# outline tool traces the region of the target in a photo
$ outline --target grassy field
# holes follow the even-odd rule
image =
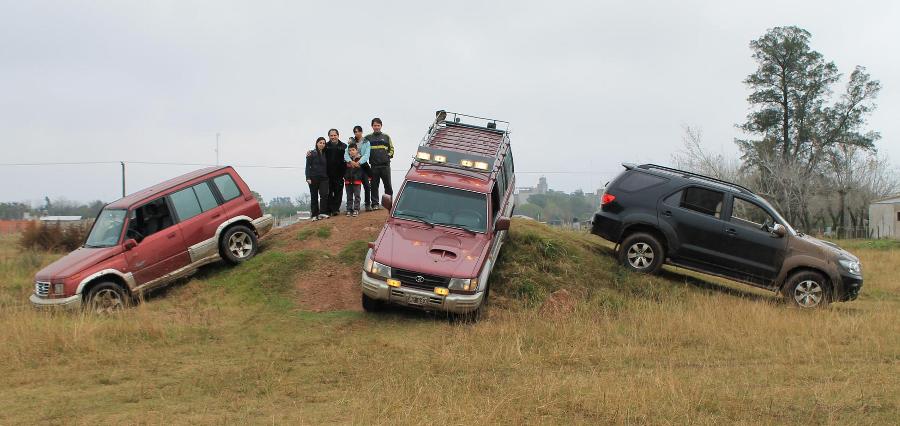
[[[235,269],[215,264],[134,308],[112,317],[35,311],[26,304],[35,271],[55,258],[54,254],[20,253],[9,236],[0,241],[0,424],[67,423],[397,423],[462,424],[485,423],[589,423],[896,424],[900,410],[900,246],[854,241],[847,244],[863,261],[866,282],[859,300],[811,312],[791,309],[766,292],[670,268],[660,277],[633,275],[615,265],[610,246],[589,235],[550,229],[529,221],[514,221],[510,240],[492,279],[492,307],[478,325],[454,325],[439,316],[401,311],[375,315],[356,312],[311,313],[298,308],[296,278],[326,262],[349,262],[311,249],[284,249],[331,236],[299,228],[267,242],[259,256]],[[556,289],[566,289],[579,301],[573,313],[541,314],[540,304]],[[358,258],[365,247],[352,240],[341,256]]]

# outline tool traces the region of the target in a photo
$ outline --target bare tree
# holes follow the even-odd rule
[[[734,158],[727,158],[721,154],[713,154],[704,147],[702,128],[683,125],[682,149],[672,155],[672,161],[677,168],[732,182],[742,183],[745,177],[742,172],[739,161]]]

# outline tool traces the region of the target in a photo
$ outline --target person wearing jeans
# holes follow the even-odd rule
[[[380,209],[380,204],[379,195],[378,195],[380,183],[384,183],[384,193],[393,196],[391,181],[391,175],[390,162],[394,153],[394,148],[390,136],[382,132],[382,120],[379,118],[373,118],[371,122],[373,133],[365,136],[364,140],[370,144],[370,150],[369,163],[371,167],[371,174],[372,178],[371,187],[371,204],[373,209]]]
[[[325,148],[325,155],[327,159],[327,172],[329,183],[329,204],[321,208],[329,214],[334,215],[339,214],[343,192],[344,176],[346,169],[346,164],[344,157],[347,145],[339,139],[339,133],[337,129],[329,129],[328,134],[329,140]]]
[[[348,166],[345,175],[345,182],[347,199],[346,208],[347,216],[358,216],[360,208],[360,191],[362,184],[362,180],[366,178],[362,168],[358,167],[352,167]],[[356,143],[352,143],[346,148],[352,161],[360,162],[360,157]]]
[[[320,137],[316,140],[315,149],[307,153],[305,173],[306,179],[309,186],[310,194],[310,206],[311,218],[315,220],[328,218],[329,206],[329,180],[327,170],[327,158],[325,154],[326,141],[324,137]]]
[[[357,144],[360,160],[354,161],[350,158],[349,153],[345,154],[344,158],[348,168],[360,168],[363,172],[361,183],[364,194],[363,203],[367,212],[372,210],[371,186],[370,183],[371,173],[371,169],[369,161],[370,153],[370,144],[363,136],[363,130],[361,126],[357,125],[353,129],[354,136],[347,141],[348,145]]]

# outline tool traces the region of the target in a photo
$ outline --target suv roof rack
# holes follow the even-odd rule
[[[691,172],[655,164],[644,164],[637,166],[632,165],[634,164],[623,164],[624,167],[629,168],[638,168],[646,170],[656,170],[678,175],[687,178],[691,178],[713,182],[717,184],[727,186],[737,190],[742,193],[749,195],[756,195],[753,191],[741,185],[715,178]]]
[[[494,174],[509,151],[509,122],[500,120],[438,110],[435,115],[435,120],[422,140],[413,159],[415,164],[437,168],[445,168],[454,169],[470,176],[488,179]]]

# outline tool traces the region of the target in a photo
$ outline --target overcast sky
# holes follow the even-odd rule
[[[895,44],[900,38],[900,9],[895,1],[867,2],[862,7],[846,2],[641,2],[637,1],[531,2],[295,2],[155,1],[55,2],[0,0],[0,163],[122,161],[216,163],[215,135],[219,132],[222,164],[292,166],[297,169],[236,167],[246,181],[266,198],[308,192],[303,177],[303,152],[334,126],[344,139],[356,123],[366,127],[373,116],[381,117],[397,148],[393,168],[398,181],[438,108],[510,121],[519,186],[532,186],[543,173],[554,189],[593,191],[619,172],[621,162],[671,162],[671,154],[680,148],[683,124],[701,127],[707,147],[737,157],[735,126],[747,113],[745,77],[755,69],[748,43],[774,26],[797,25],[813,33],[811,45],[847,75],[858,63],[884,85],[869,126],[883,135],[878,150],[900,163],[900,63]],[[38,200],[44,197],[111,201],[122,195],[119,164],[0,167],[0,201]],[[127,176],[129,193],[197,167],[129,164]]]

